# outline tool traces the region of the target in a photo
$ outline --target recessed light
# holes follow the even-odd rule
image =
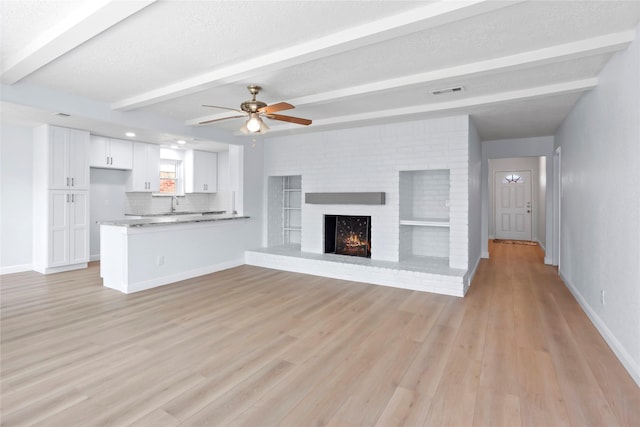
[[[187,144],[186,143],[186,141],[184,140],[178,140],[177,143],[181,145]]]
[[[127,132],[124,134],[128,137],[134,137],[137,135],[133,132]]]
[[[176,145],[171,145],[170,148],[174,149],[178,149],[180,147]]]

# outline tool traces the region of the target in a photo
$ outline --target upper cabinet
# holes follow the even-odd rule
[[[188,150],[185,156],[185,193],[217,193],[217,153],[208,152],[193,150]]]
[[[123,140],[92,135],[90,146],[90,167],[127,170],[131,170],[133,166],[133,141]]]
[[[159,145],[135,142],[133,144],[133,164],[132,171],[127,182],[127,192],[159,192],[160,188],[160,178],[159,174],[160,156],[160,149]]]
[[[38,149],[45,150],[43,158],[45,162],[38,171],[44,174],[47,170],[47,189],[58,189],[89,190],[89,132],[75,129],[71,129],[48,125],[44,125],[36,131],[41,145]]]

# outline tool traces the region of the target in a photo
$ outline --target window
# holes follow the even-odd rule
[[[524,183],[524,181],[520,175],[512,174],[505,176],[502,181],[503,184],[520,184]]]
[[[176,160],[161,159],[160,164],[160,190],[158,194],[163,195],[182,195],[183,193],[181,174],[181,162]]]

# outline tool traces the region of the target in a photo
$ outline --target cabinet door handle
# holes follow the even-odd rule
[[[75,195],[73,194],[71,194],[71,202],[74,203],[75,201]]]
[[[74,179],[72,176],[71,181],[71,185],[73,188],[74,184]]]
[[[67,177],[66,180],[66,185],[68,188],[69,184],[69,177]]]
[[[114,158],[110,157],[110,165],[113,165],[113,159]]]
[[[66,194],[66,202],[69,203],[70,201],[70,199],[69,194]]]
[[[109,158],[107,155],[106,160],[106,164],[109,165]]]

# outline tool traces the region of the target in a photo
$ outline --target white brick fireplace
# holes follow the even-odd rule
[[[267,138],[265,142],[266,207],[265,249],[247,252],[247,263],[314,274],[462,296],[466,290],[469,274],[469,166],[470,122],[467,116],[452,117],[306,134]],[[355,260],[347,256],[324,254],[324,215],[371,216],[371,260]],[[385,205],[317,204],[304,204],[304,193],[385,192]],[[294,183],[292,191],[282,188],[283,177],[293,177],[287,182]],[[300,244],[288,247],[280,247],[288,243]],[[283,231],[288,226],[294,232]],[[474,258],[471,267],[477,264]]]

